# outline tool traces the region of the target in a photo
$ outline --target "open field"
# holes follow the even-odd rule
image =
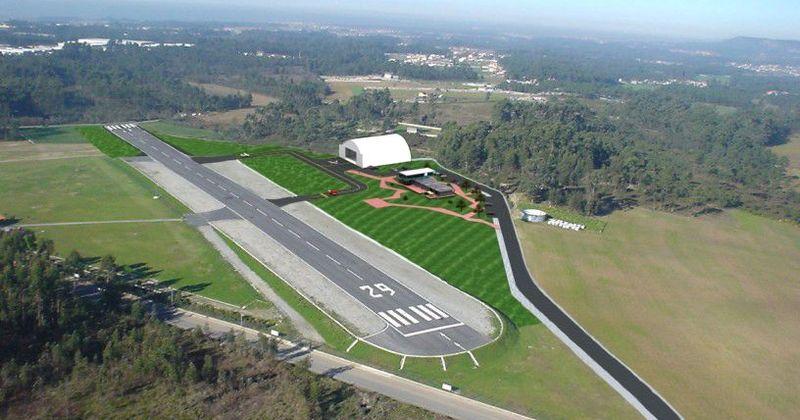
[[[301,161],[290,155],[280,154],[243,159],[242,162],[297,195],[320,194],[332,189],[343,189],[348,186],[341,181],[332,177],[324,172]]]
[[[248,304],[261,297],[222,257],[195,229],[181,222],[69,226],[52,226],[35,228],[37,234],[54,240],[58,253],[65,255],[75,248],[84,256],[100,257],[109,254],[116,256],[118,264],[127,265],[144,264],[162,284],[188,291],[239,306]]]
[[[789,165],[787,170],[787,174],[799,178],[794,181],[796,186],[800,191],[800,133],[795,133],[786,144],[773,147],[770,149],[777,155],[786,157],[789,161]]]
[[[0,144],[0,163],[8,163],[18,161],[25,161],[48,160],[79,157],[103,156],[102,152],[98,151],[95,147],[87,143],[62,143],[54,144],[46,143],[42,144],[38,143],[34,144],[26,141],[2,141]]]
[[[78,129],[81,135],[94,145],[100,151],[113,158],[120,157],[124,157],[137,156],[142,154],[139,150],[108,131],[102,126],[83,126]]]
[[[30,140],[36,143],[58,144],[83,143],[87,141],[79,131],[79,126],[53,126],[49,127],[41,127],[21,129],[19,137],[23,140]]]
[[[193,127],[167,121],[153,121],[139,124],[139,126],[152,133],[155,135],[167,135],[179,137],[203,139],[206,140],[222,140],[223,136],[218,132],[211,130]]]
[[[4,187],[0,190],[0,213],[19,218],[23,223],[73,222],[80,221],[173,218],[180,217],[187,211],[184,207],[123,162],[103,157],[89,157],[35,162],[0,163],[0,179],[6,180]],[[157,201],[153,199],[154,194],[161,196]]]
[[[276,102],[279,99],[267,95],[255,92],[239,89],[217,84],[189,82],[190,85],[200,88],[210,95],[222,96],[239,94],[243,95],[250,94],[252,95],[252,106],[264,106],[270,103]]]
[[[562,230],[543,225],[519,223],[518,227],[530,269],[547,292],[608,348],[651,384],[687,418],[797,418],[800,414],[796,391],[800,388],[800,321],[797,316],[800,299],[797,276],[800,271],[800,227],[737,211],[727,212],[721,215],[690,218],[641,209],[617,213],[607,216],[608,226],[602,235]]]

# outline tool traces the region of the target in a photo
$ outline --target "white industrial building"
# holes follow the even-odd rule
[[[411,154],[410,149],[405,139],[399,134],[384,135],[353,139],[343,142],[339,147],[339,156],[344,159],[362,168],[379,166],[407,162],[411,160]]]
[[[546,212],[536,209],[524,209],[521,213],[521,219],[524,221],[537,223],[544,222],[548,216]]]

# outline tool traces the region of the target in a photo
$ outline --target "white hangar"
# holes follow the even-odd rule
[[[344,159],[362,168],[371,167],[407,162],[411,160],[411,154],[410,149],[405,139],[400,134],[390,134],[377,136],[358,138],[345,141],[339,147],[339,156]]]

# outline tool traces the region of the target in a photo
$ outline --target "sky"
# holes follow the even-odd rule
[[[289,19],[318,21],[322,20],[349,19],[355,23],[368,20],[429,23],[442,22],[475,25],[508,25],[516,30],[550,28],[583,32],[603,32],[634,35],[662,36],[693,39],[720,39],[738,36],[750,36],[800,40],[800,0],[651,0],[564,0],[560,1],[528,0],[250,0],[0,0],[0,18],[66,17],[151,19],[161,17],[178,21],[184,15],[189,20],[213,20],[272,21]]]

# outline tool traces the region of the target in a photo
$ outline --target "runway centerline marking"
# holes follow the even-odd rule
[[[254,205],[249,202],[245,200],[242,200],[244,204],[245,204],[252,207]]]
[[[306,241],[307,244],[314,249],[318,251],[320,251],[320,249],[312,243],[308,241]]]
[[[263,212],[260,208],[257,208],[256,211],[265,216],[267,216],[267,214]]]
[[[337,260],[332,257],[328,254],[326,254],[327,259],[328,258],[332,261],[339,265],[341,265],[341,263]]]
[[[289,233],[290,233],[298,238],[301,238],[301,236],[296,232],[290,229],[287,229]]]
[[[349,268],[347,268],[347,271],[354,276],[360,280],[364,280],[363,277],[362,277],[353,271]],[[390,310],[389,312],[391,312]]]
[[[284,225],[280,222],[274,218],[271,218],[272,221],[282,227],[284,227]]]

